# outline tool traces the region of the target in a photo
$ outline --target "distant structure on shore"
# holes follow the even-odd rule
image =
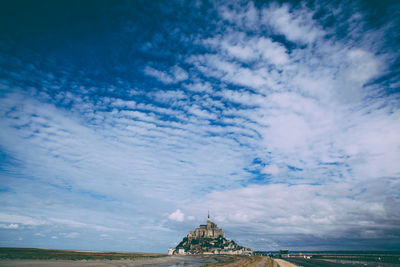
[[[251,249],[240,246],[233,241],[227,240],[223,231],[214,222],[210,221],[210,217],[208,213],[208,219],[206,225],[201,225],[193,231],[190,231],[186,237],[174,248],[169,249],[168,254],[173,255],[180,254],[178,255],[195,254],[219,254],[242,255],[251,255],[254,253]]]
[[[288,258],[290,257],[289,250],[285,249],[283,250],[279,250],[278,253],[279,257],[282,258]]]

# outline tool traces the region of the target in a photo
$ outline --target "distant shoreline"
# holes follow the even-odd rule
[[[2,247],[0,250],[0,259],[22,259],[53,260],[108,260],[129,259],[133,259],[146,257],[153,258],[159,257],[163,257],[167,256],[166,254],[156,253],[127,252],[98,251],[82,250],[73,250],[53,249],[31,248],[20,248]]]

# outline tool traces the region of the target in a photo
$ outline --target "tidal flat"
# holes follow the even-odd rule
[[[55,259],[47,260],[0,260],[0,266],[7,266],[42,267],[58,266],[63,267],[76,267],[80,266],[97,267],[113,266],[117,267],[140,266],[159,266],[163,267],[184,266],[202,266],[210,264],[217,262],[214,258],[198,256],[167,256],[165,257],[160,257],[154,258],[144,257],[133,259],[109,260],[53,260]]]
[[[113,252],[91,251],[58,250],[48,249],[24,248],[0,248],[0,266],[32,266],[36,267],[43,266],[59,266],[63,267],[88,266],[94,266],[98,267],[107,266],[190,266],[202,266],[219,262],[230,261],[230,257],[198,256],[168,256],[164,254],[146,253],[129,253]]]

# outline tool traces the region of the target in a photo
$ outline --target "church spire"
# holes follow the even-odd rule
[[[208,209],[208,221],[210,218],[210,213]]]

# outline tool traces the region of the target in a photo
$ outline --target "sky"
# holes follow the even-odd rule
[[[181,0],[161,1],[7,1],[0,4],[0,246],[147,252],[163,252],[177,245],[187,233],[206,221],[208,212],[228,238],[254,250],[400,250],[400,4],[396,1],[185,1]]]

